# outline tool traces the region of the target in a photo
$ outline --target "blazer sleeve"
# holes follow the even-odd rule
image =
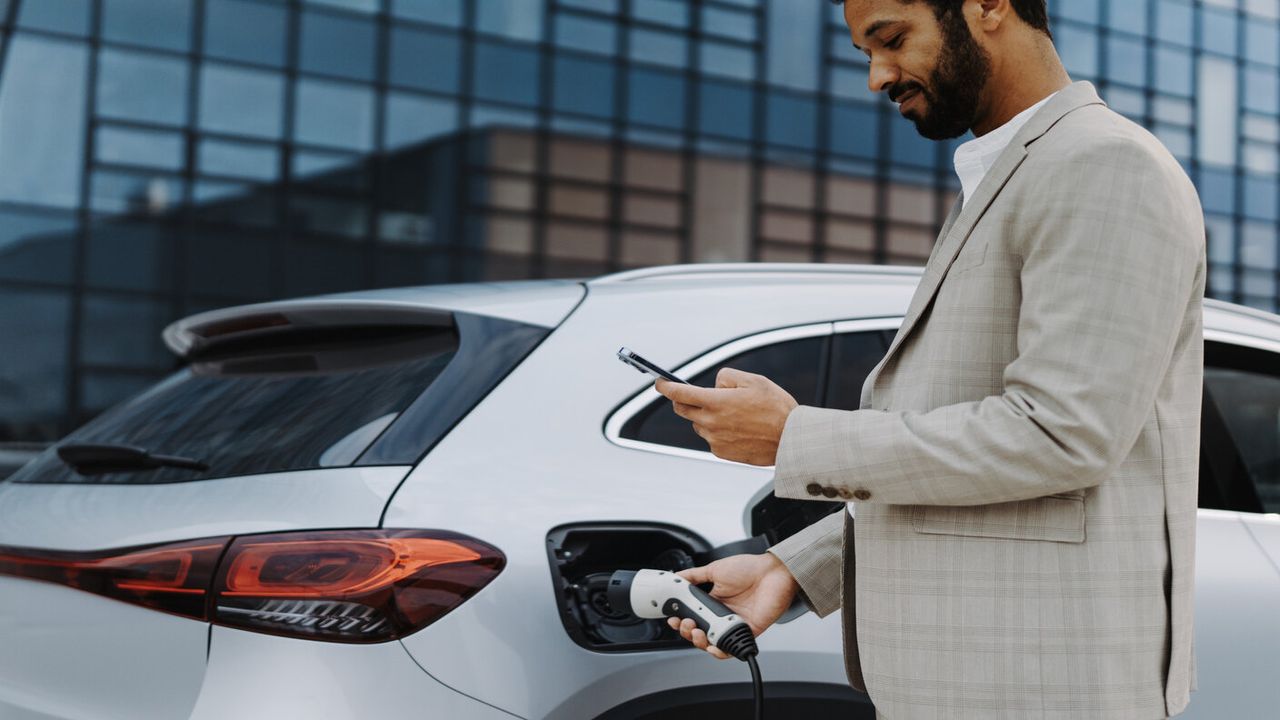
[[[801,598],[808,607],[820,617],[825,617],[841,607],[842,559],[844,520],[847,510],[832,513],[790,537],[769,548],[768,552],[781,560],[799,584]]]
[[[1010,246],[1022,259],[1016,357],[1003,371],[1003,393],[927,411],[835,410],[800,406],[789,415],[780,442],[775,471],[775,493],[782,497],[811,499],[810,484],[847,490],[868,502],[915,505],[979,505],[1033,498],[1097,485],[1119,465],[1137,440],[1170,363],[1181,324],[1188,312],[1200,312],[1194,274],[1204,259],[1204,234],[1196,192],[1173,160],[1131,138],[1105,138],[1035,171],[1040,179],[1022,187],[1025,218]]]

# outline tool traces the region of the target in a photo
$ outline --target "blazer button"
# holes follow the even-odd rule
[[[854,491],[853,496],[856,500],[862,501],[866,501],[871,498],[871,494],[868,490],[861,488]]]
[[[815,483],[811,483],[806,486],[806,491],[812,496],[817,496],[822,494],[822,488],[819,484]]]
[[[847,488],[838,488],[838,493],[840,497],[847,500],[852,499],[853,495]]]
[[[831,487],[823,488],[822,493],[825,497],[829,498],[833,498],[837,497],[837,490]]]

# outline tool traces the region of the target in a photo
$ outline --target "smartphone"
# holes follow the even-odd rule
[[[617,353],[617,358],[643,373],[662,379],[684,384],[689,384],[670,372],[647,360],[625,347],[621,347]]]

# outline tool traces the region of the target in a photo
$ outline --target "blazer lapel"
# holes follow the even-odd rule
[[[955,258],[979,221],[1027,156],[1027,146],[1048,132],[1061,118],[1080,107],[1103,103],[1089,82],[1077,82],[1063,89],[1031,118],[1015,136],[980,183],[971,199],[963,199],[963,208],[957,216],[953,208],[952,217],[941,233],[899,330],[884,357],[864,386],[863,405],[869,407],[870,391],[879,372],[895,354],[934,298],[941,283]]]

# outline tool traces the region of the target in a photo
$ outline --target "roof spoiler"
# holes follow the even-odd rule
[[[454,326],[453,311],[394,301],[345,299],[341,300],[318,299],[273,302],[208,311],[174,322],[163,330],[163,340],[170,350],[181,358],[187,358],[204,353],[222,344],[268,337],[300,330],[333,327],[398,327],[445,328]]]

